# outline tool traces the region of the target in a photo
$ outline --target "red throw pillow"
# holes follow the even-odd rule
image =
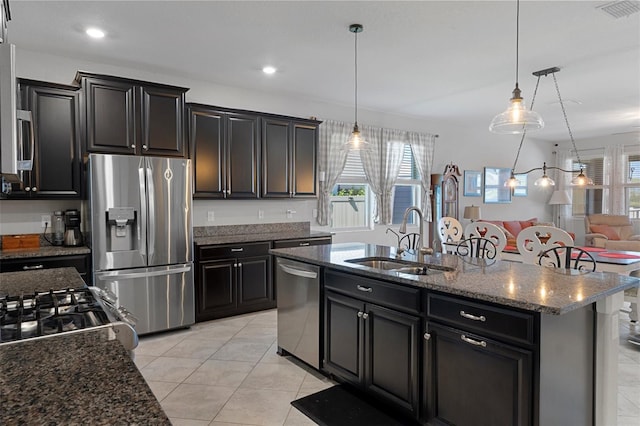
[[[616,231],[611,226],[604,224],[602,225],[590,225],[590,229],[592,233],[597,233],[605,235],[609,240],[620,240],[620,238]]]

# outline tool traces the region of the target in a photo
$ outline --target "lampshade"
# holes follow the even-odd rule
[[[477,220],[480,218],[480,208],[479,206],[475,206],[471,205],[473,206],[466,206],[464,210],[463,217],[464,219]]]
[[[553,205],[570,205],[572,202],[571,198],[567,190],[555,190],[552,194],[552,195],[548,203],[548,204]]]

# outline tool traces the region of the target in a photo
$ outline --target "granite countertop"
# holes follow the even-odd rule
[[[430,270],[427,275],[415,275],[399,272],[382,270],[347,262],[348,259],[375,257],[396,258],[396,248],[360,243],[337,244],[269,250],[273,255],[327,267],[342,271],[411,286],[425,288],[545,314],[561,315],[640,284],[640,279],[612,273],[592,272],[586,273],[573,270],[556,269],[507,261],[474,259],[445,254],[423,255],[402,252],[401,259],[447,267],[450,271]]]
[[[110,329],[97,329],[89,331],[65,333],[46,338],[34,339],[0,345],[0,425],[38,424],[170,424],[169,420],[128,353],[115,337]]]
[[[91,250],[87,246],[69,247],[44,245],[38,248],[30,249],[0,250],[0,260],[41,257],[63,256],[70,255],[78,255],[91,253]]]
[[[323,232],[303,230],[286,230],[279,232],[252,233],[229,235],[202,236],[193,238],[196,245],[229,244],[251,242],[257,242],[272,241],[321,237],[329,237],[333,235],[327,232]]]
[[[18,295],[22,293],[29,294],[38,291],[58,290],[70,288],[80,288],[86,285],[76,269],[71,267],[59,268],[37,270],[0,273],[0,295]]]

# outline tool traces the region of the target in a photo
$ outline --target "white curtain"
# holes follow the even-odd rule
[[[348,151],[343,149],[344,142],[347,141],[352,131],[352,124],[343,122],[325,120],[319,127],[319,146],[318,151],[319,155],[318,164],[319,188],[317,224],[325,226],[329,224],[329,220],[331,216],[330,207],[331,209],[330,200],[331,192],[336,182],[343,170],[346,162]]]
[[[374,221],[381,224],[392,224],[392,200],[393,190],[400,168],[403,155],[405,136],[406,132],[397,130],[385,129],[370,127],[361,128],[364,137],[370,144],[373,149],[361,151],[360,155],[367,181],[376,198],[376,209],[374,217]]]
[[[431,210],[431,199],[430,195],[431,177],[431,172],[433,165],[435,142],[436,135],[423,133],[407,132],[407,141],[411,146],[412,151],[415,163],[420,175],[422,191],[422,208],[424,221],[430,222],[433,221],[433,214]]]
[[[572,196],[574,195],[570,193],[571,185],[572,173],[566,173],[561,171],[557,171],[556,183],[557,185],[556,190],[565,191]],[[556,167],[566,170],[572,170],[572,158],[571,151],[567,150],[557,151],[556,162]],[[572,214],[571,205],[557,205],[553,207],[558,209],[556,214],[554,211],[554,222],[559,216],[560,222],[555,225],[562,228],[563,226],[561,222]]]
[[[605,148],[604,156],[603,183],[609,190],[604,192],[604,206],[605,213],[617,215],[627,215],[625,203],[625,186],[626,180],[626,163],[623,145],[610,146]]]

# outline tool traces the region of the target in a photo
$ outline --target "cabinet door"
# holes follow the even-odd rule
[[[365,349],[365,386],[367,390],[390,401],[394,404],[416,415],[419,407],[419,372],[420,318],[368,303],[366,307],[367,316],[364,322],[366,326]]]
[[[436,418],[441,421],[459,426],[506,425],[530,425],[532,421],[532,352],[448,327],[427,323],[427,332],[430,336],[426,344],[425,355],[426,359],[425,378],[427,401],[427,421]]]
[[[358,385],[364,381],[364,360],[362,348],[364,343],[364,336],[361,318],[364,312],[364,303],[356,299],[339,295],[330,291],[325,292],[325,326],[324,359],[323,366],[326,371]]]
[[[88,152],[97,152],[119,154],[135,154],[140,148],[136,146],[138,142],[137,127],[141,124],[136,122],[136,87],[133,82],[103,80],[94,78],[84,78],[81,84],[85,87],[87,147]]]
[[[239,114],[227,114],[227,148],[226,152],[227,162],[227,198],[258,198],[258,165],[259,151],[258,116]]]
[[[189,125],[190,154],[193,164],[194,198],[223,198],[226,183],[225,162],[224,123],[225,117],[224,113],[190,106],[188,109]]]
[[[261,189],[263,197],[274,198],[290,198],[292,189],[291,180],[291,165],[292,157],[291,150],[292,146],[291,139],[291,121],[279,120],[267,118],[262,118],[262,182]]]
[[[292,165],[292,188],[293,196],[298,197],[313,197],[317,195],[316,182],[316,155],[318,134],[317,129],[317,125],[310,125],[297,123],[293,123],[293,142]]]
[[[184,141],[184,128],[183,124],[185,97],[184,91],[162,87],[145,86],[141,87],[141,111],[142,121],[141,130],[142,134],[141,155],[171,156],[186,157],[186,149]]]
[[[196,298],[196,321],[202,321],[222,317],[227,311],[235,309],[237,305],[237,299],[235,283],[236,267],[237,262],[236,259],[223,259],[223,260],[199,263]]]
[[[238,259],[238,306],[245,306],[273,302],[273,289],[271,277],[272,272],[270,255],[256,257],[244,258]]]

